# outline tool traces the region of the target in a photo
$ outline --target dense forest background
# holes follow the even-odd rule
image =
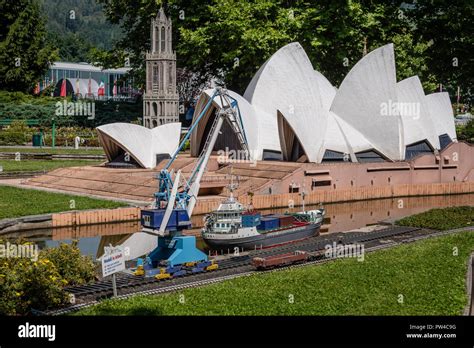
[[[57,60],[91,62],[107,68],[124,66],[125,61],[130,62],[135,83],[143,86],[145,53],[150,47],[150,21],[162,5],[173,22],[173,43],[178,59],[178,68],[186,70],[183,76],[194,77],[196,87],[211,79],[220,81],[230,89],[242,93],[260,66],[278,49],[291,42],[300,42],[316,70],[320,71],[333,85],[338,86],[356,62],[362,58],[363,54],[393,41],[395,49],[397,81],[418,74],[427,94],[436,91],[448,91],[454,103],[460,92],[460,102],[472,106],[474,66],[473,52],[474,48],[474,2],[470,0],[388,0],[384,1],[366,0],[207,0],[20,0],[14,1],[0,0],[0,89],[30,93],[50,62]]]
[[[107,22],[103,9],[103,5],[98,3],[94,0],[41,0],[41,6],[43,13],[46,17],[47,41],[59,49],[59,59],[63,61],[74,62],[91,62],[91,50],[97,49],[104,50],[108,50],[112,49],[115,42],[122,38],[122,32],[119,26]]]

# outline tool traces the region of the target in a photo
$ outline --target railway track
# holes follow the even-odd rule
[[[365,253],[388,248],[404,243],[408,243],[424,239],[455,233],[465,230],[466,228],[447,231],[425,230],[417,228],[396,228],[397,231],[391,229],[392,233],[386,230],[376,231],[385,233],[377,233],[378,237],[374,235],[376,233],[356,233],[348,239],[353,243],[365,241],[366,244]],[[251,275],[262,272],[254,270],[250,264],[246,263],[247,257],[251,260],[254,255],[246,255],[245,257],[241,256],[239,262],[246,265],[246,269],[240,269],[239,272],[227,275],[222,275],[217,272],[205,273],[213,276],[205,279],[187,279],[191,277],[180,278],[187,281],[178,284],[167,282],[162,282],[153,288],[147,289],[139,288],[131,292],[118,295],[117,299],[123,299],[138,295],[154,295],[171,292],[218,283],[223,281]],[[99,303],[101,298],[95,298],[69,307],[45,313],[51,315],[61,315],[76,311]],[[320,254],[320,257],[308,262],[276,268],[265,272],[274,272],[311,265],[322,264],[334,260],[334,258],[327,258]],[[381,239],[391,237],[401,237],[408,234],[407,238],[400,239],[399,241],[387,240],[382,244],[377,244]],[[307,245],[313,245],[316,243],[303,243]],[[361,234],[365,234],[367,238],[362,238]],[[474,227],[466,229],[474,231]],[[275,251],[276,255],[282,251]],[[415,232],[415,236],[409,234]],[[266,254],[271,253],[266,250]]]
[[[314,237],[310,239],[295,243],[288,244],[273,248],[252,251],[245,255],[235,256],[219,261],[219,269],[215,271],[201,274],[189,274],[182,277],[165,280],[158,280],[153,277],[149,278],[144,278],[122,273],[117,276],[117,290],[129,292],[132,288],[138,288],[137,291],[144,287],[151,286],[161,288],[212,279],[221,276],[227,276],[236,273],[243,273],[251,269],[251,261],[253,257],[258,256],[263,257],[281,254],[300,250],[308,252],[313,252],[321,250],[328,244],[337,243],[349,244],[370,242],[414,232],[420,230],[419,228],[403,227],[394,226],[381,230],[373,232],[363,232],[337,233],[325,236]],[[108,279],[99,281],[95,283],[81,286],[68,287],[66,290],[73,295],[76,301],[80,301],[88,296],[88,300],[108,298],[113,294],[112,281]]]

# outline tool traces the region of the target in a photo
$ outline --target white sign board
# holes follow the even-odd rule
[[[102,258],[102,269],[103,277],[108,276],[125,269],[125,254],[123,248],[119,246],[117,247],[104,247],[104,254]]]

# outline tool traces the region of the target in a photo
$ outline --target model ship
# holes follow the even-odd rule
[[[324,208],[308,211],[304,211],[304,204],[302,212],[295,213],[273,214],[263,215],[259,212],[253,209],[251,205],[246,208],[234,198],[231,192],[230,197],[225,200],[219,205],[218,209],[212,212],[205,217],[205,222],[202,232],[202,237],[209,246],[215,249],[227,249],[231,248],[256,249],[271,247],[301,240],[318,235],[325,213]]]

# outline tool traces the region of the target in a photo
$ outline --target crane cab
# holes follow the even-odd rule
[[[159,230],[163,220],[165,213],[166,209],[147,209],[145,210],[141,210],[141,224],[143,228],[153,230]],[[188,228],[191,226],[191,222],[186,210],[184,209],[173,209],[166,227],[166,231],[176,231]]]

